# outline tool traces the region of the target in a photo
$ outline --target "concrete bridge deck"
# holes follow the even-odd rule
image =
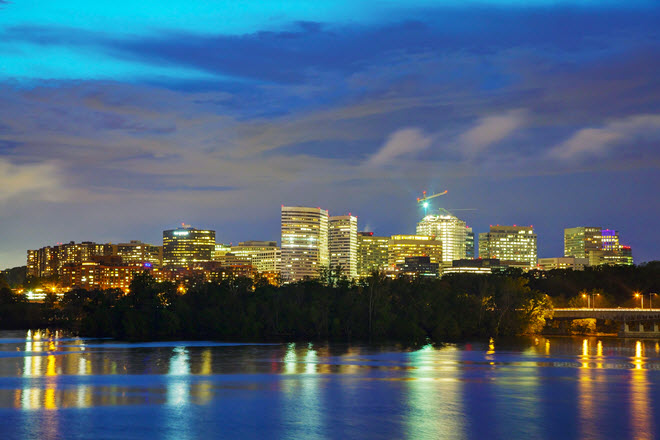
[[[589,318],[602,319],[606,319],[624,322],[647,321],[660,321],[660,308],[656,309],[626,308],[554,308],[553,319],[585,319]]]
[[[578,319],[586,319],[611,320],[620,323],[619,337],[645,337],[660,338],[660,309],[622,308],[554,308],[553,319],[560,322]]]

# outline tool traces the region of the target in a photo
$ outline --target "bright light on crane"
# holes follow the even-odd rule
[[[417,198],[417,204],[421,203],[425,211],[425,215],[426,217],[428,206],[429,208],[429,204],[428,200],[447,194],[448,192],[447,190],[443,191],[443,192],[435,194],[432,195],[427,197],[426,195],[426,191],[423,191],[423,194],[421,198]]]

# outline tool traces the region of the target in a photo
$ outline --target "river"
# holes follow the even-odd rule
[[[252,439],[376,438],[391,439],[586,439],[655,439],[660,433],[660,343],[655,340],[579,337],[523,338],[492,342],[472,342],[436,348],[429,346],[414,350],[392,344],[376,345],[307,343],[273,344],[238,344],[207,342],[123,343],[109,340],[70,338],[58,332],[32,331],[28,332],[0,332],[0,433],[3,439],[188,439],[229,438]]]

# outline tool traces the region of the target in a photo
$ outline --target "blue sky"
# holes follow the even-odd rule
[[[450,191],[436,206],[477,209],[456,212],[480,233],[491,224],[533,224],[539,236],[539,257],[561,255],[563,227],[600,225],[618,230],[638,262],[660,258],[660,238],[657,232],[660,147],[660,8],[653,2],[472,1],[466,2],[411,1],[255,2],[218,1],[120,2],[52,2],[0,1],[0,217],[5,228],[0,233],[0,268],[24,264],[25,250],[67,240],[124,241],[138,239],[160,244],[162,230],[183,222],[216,229],[219,241],[278,239],[280,204],[323,206],[334,214],[357,213],[361,228],[381,234],[412,233],[420,214],[414,201],[421,191]]]

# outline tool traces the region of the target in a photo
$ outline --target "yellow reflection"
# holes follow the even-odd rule
[[[488,350],[486,353],[487,355],[494,354],[495,352],[494,338],[490,338],[489,343]]]
[[[546,355],[550,355],[550,343],[549,339],[546,339],[545,346],[545,353]]]
[[[581,358],[583,362],[582,363],[582,368],[589,368],[589,347],[588,340],[584,338],[582,346],[582,354]]]
[[[46,376],[53,376],[57,375],[55,366],[56,362],[56,356],[52,355],[48,355],[47,360]]]
[[[201,355],[202,359],[202,363],[200,371],[201,376],[202,375],[208,375],[212,374],[212,356],[211,349],[208,348],[203,351]]]
[[[49,388],[45,390],[44,403],[44,408],[47,410],[52,410],[57,409],[57,407],[55,401],[55,389],[53,388]]]
[[[592,438],[599,432],[599,428],[596,423],[596,418],[594,410],[594,401],[595,397],[594,390],[594,383],[592,375],[595,371],[583,367],[578,370],[578,376],[579,404],[578,406],[580,427],[580,436],[577,438]]]
[[[635,369],[642,369],[643,361],[643,346],[642,342],[638,340],[639,341],[636,341],[635,351],[635,355],[633,359],[633,363],[635,367]]]
[[[597,359],[596,368],[603,368],[603,361],[602,363],[603,357],[603,350],[602,341],[598,339],[597,344],[597,351],[596,355]]]
[[[339,366],[339,374],[357,374],[360,370],[360,366],[356,362],[352,362],[360,356],[361,352],[360,348],[354,347],[349,347],[343,357],[344,362]]]
[[[190,393],[196,397],[196,404],[207,404],[212,400],[213,394],[212,392],[213,386],[212,382],[206,380],[201,382],[194,384]]]
[[[633,359],[634,368],[631,373],[631,392],[630,396],[631,420],[633,434],[632,438],[644,440],[655,438],[655,430],[650,403],[649,392],[650,385],[648,381],[648,370],[643,368],[644,345],[641,341],[637,341],[635,348],[635,355]]]

